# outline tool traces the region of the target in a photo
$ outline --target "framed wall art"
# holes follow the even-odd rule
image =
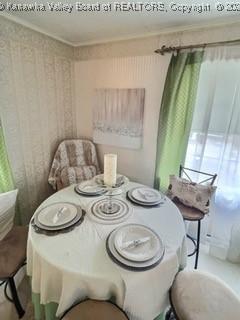
[[[127,148],[138,149],[142,147],[143,131],[144,108],[145,96],[145,88],[123,89],[105,89],[96,89],[95,91],[93,111],[93,142],[101,144],[112,145]]]

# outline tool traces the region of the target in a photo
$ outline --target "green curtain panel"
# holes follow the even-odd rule
[[[203,57],[203,51],[198,51],[194,52],[183,52],[179,53],[175,56],[173,55],[170,63],[165,84],[160,112],[159,123],[157,149],[156,167],[155,176],[155,188],[161,188],[164,192],[168,188],[169,178],[169,174],[178,174],[179,165],[184,162],[191,125],[197,90],[201,64]]]
[[[11,190],[14,189],[14,184],[11,169],[9,163],[6,147],[4,139],[3,130],[3,129],[0,122],[0,193],[6,192]]]

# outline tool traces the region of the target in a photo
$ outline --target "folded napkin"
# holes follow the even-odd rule
[[[149,241],[152,238],[148,237],[144,237],[144,238],[135,239],[133,240],[124,242],[121,246],[121,249],[128,249],[135,248],[135,247],[145,243]]]

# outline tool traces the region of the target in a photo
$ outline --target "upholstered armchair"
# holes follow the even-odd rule
[[[93,178],[96,175],[100,173],[98,161],[95,146],[91,141],[78,139],[74,139],[72,140],[66,140],[60,143],[55,154],[50,171],[48,182],[52,186],[54,190],[59,190],[69,185]]]

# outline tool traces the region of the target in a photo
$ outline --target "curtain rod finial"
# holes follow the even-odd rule
[[[166,50],[166,46],[164,45],[159,49],[155,50],[154,52],[158,54],[164,55],[164,54]]]

